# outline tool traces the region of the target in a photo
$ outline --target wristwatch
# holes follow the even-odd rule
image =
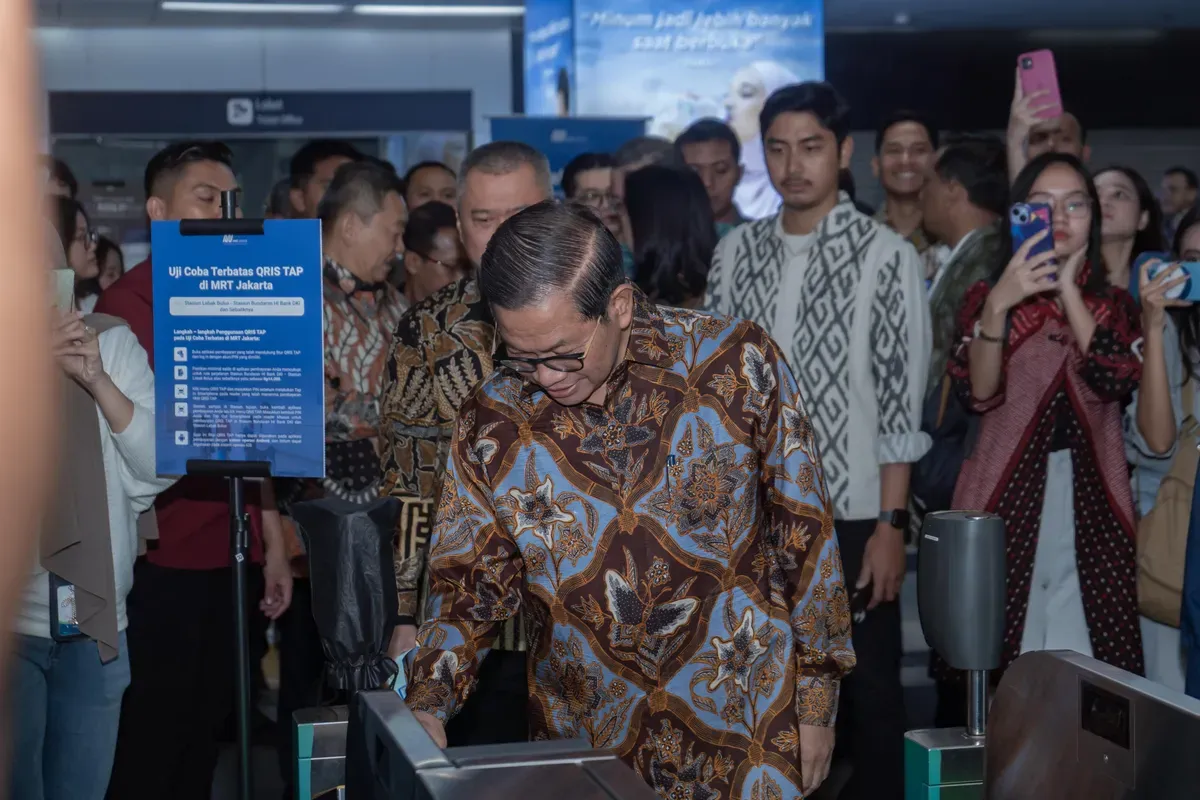
[[[906,509],[894,509],[886,511],[881,511],[878,517],[878,521],[884,522],[897,529],[903,531],[907,530],[909,526],[911,517],[910,512]]]
[[[995,337],[988,334],[982,329],[982,320],[976,320],[973,330],[973,337],[985,342],[997,344],[1004,344],[1004,336],[999,337]]]

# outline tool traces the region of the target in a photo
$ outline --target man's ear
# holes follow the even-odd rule
[[[418,273],[420,265],[419,257],[413,251],[407,251],[403,257],[403,261],[405,273],[410,276],[414,276]]]
[[[854,150],[854,142],[853,137],[848,135],[842,143],[839,149],[840,165],[840,169],[849,169]],[[878,166],[873,158],[873,169],[878,178]]]
[[[632,325],[634,309],[634,289],[633,284],[627,282],[618,287],[610,298],[609,305],[609,316],[615,320],[620,328],[625,329]]]
[[[153,221],[161,221],[166,220],[166,204],[160,197],[152,196],[146,199],[145,208],[147,216]]]
[[[1081,152],[1081,160],[1086,164],[1090,162],[1091,154],[1091,149],[1090,145],[1084,145]]]
[[[302,217],[307,215],[303,190],[298,188],[291,188],[289,191],[289,198],[294,212],[298,215]]]

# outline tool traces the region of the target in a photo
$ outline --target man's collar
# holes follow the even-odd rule
[[[387,284],[383,282],[369,283],[364,281],[333,259],[327,257],[324,268],[324,275],[327,280],[335,285],[348,297],[360,292],[378,293],[386,290]]]
[[[636,285],[633,289],[634,300],[633,319],[624,358],[625,361],[669,370],[677,360],[671,355],[670,344],[663,319],[656,304],[652,303]]]
[[[845,209],[857,211],[853,201],[847,192],[839,189],[837,202],[817,224],[810,235],[815,234],[820,234],[831,219],[840,211]],[[773,228],[780,241],[787,241],[786,237],[790,235],[783,229],[783,218],[785,209],[781,208],[775,216]]]

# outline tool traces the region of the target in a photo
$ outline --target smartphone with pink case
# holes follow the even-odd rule
[[[1039,106],[1049,106],[1036,113],[1037,118],[1047,119],[1061,116],[1063,112],[1062,101],[1053,54],[1050,50],[1040,50],[1022,54],[1018,58],[1018,67],[1022,92],[1025,97],[1037,92],[1046,92],[1034,103]]]

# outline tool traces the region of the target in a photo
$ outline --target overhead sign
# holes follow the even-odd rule
[[[262,235],[235,233],[187,235],[177,222],[152,222],[154,333],[156,364],[156,427],[157,469],[161,475],[185,475],[188,460],[269,462],[273,477],[324,477],[324,390],[322,260],[319,220],[271,220],[265,222]]]
[[[418,131],[466,131],[472,128],[471,93],[467,91],[412,91],[404,92],[293,92],[271,93],[215,92],[49,92],[50,133],[54,136],[85,135],[214,136],[262,133],[289,134],[340,134]]]

